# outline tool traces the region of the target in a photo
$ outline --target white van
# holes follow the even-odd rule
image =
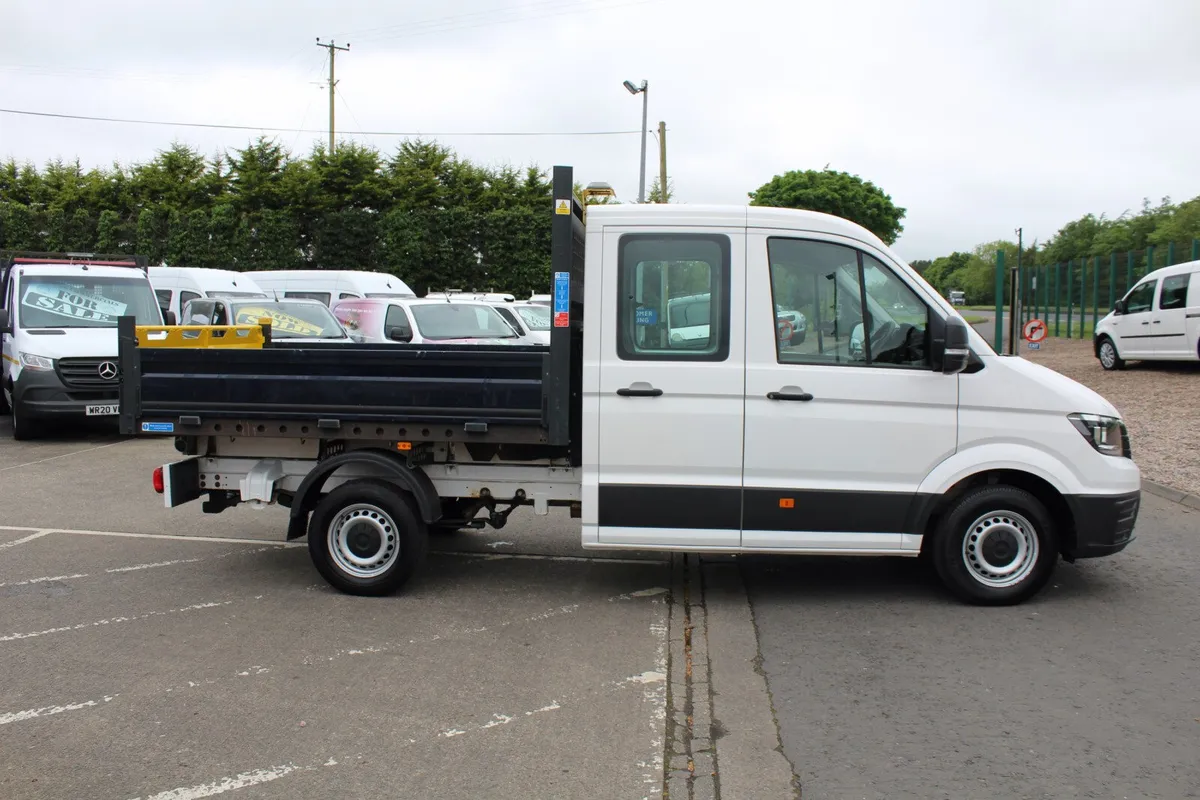
[[[1105,370],[1123,369],[1126,360],[1200,361],[1200,261],[1192,261],[1155,270],[1146,275],[1121,299],[1116,302],[1114,309],[1097,323],[1094,335],[1094,352]]]
[[[205,298],[264,298],[269,297],[249,275],[230,270],[203,268],[163,266],[149,266],[148,275],[165,318],[170,325],[171,317],[182,319],[182,310],[190,300]]]
[[[400,279],[387,273],[364,271],[334,270],[284,270],[280,271],[256,271],[246,273],[267,293],[277,293],[280,298],[302,298],[319,300],[328,306],[340,299],[370,298],[415,297],[415,292]]]
[[[53,420],[94,417],[117,421],[119,376],[117,318],[132,314],[140,325],[163,325],[163,316],[144,268],[135,261],[99,260],[80,254],[62,255],[40,254],[1,263],[0,330],[3,358],[1,410],[11,409],[15,439],[33,439]]]

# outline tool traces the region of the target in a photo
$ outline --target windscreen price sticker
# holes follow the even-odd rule
[[[1047,328],[1043,321],[1039,319],[1031,319],[1025,323],[1022,330],[1023,336],[1028,343],[1030,349],[1040,349],[1040,344],[1047,334]]]
[[[22,304],[29,307],[44,310],[57,315],[73,319],[106,322],[113,322],[126,311],[127,304],[97,295],[44,285],[34,284],[28,287],[22,299]]]

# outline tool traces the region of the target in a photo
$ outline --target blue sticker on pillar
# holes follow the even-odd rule
[[[636,309],[635,316],[635,324],[641,326],[648,326],[657,324],[657,308],[640,307]]]
[[[569,272],[558,272],[554,273],[553,327],[569,327],[570,276]]]

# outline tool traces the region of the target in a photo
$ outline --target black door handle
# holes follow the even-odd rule
[[[663,395],[663,390],[656,388],[621,388],[616,391],[616,395],[627,397],[655,397]]]
[[[813,394],[806,392],[797,393],[781,392],[769,392],[766,396],[770,400],[802,401],[806,402],[813,399]]]
[[[1161,322],[1161,320],[1157,320],[1157,319],[1153,321],[1153,324],[1160,324]]]

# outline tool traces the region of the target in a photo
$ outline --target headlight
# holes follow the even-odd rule
[[[1106,455],[1120,457],[1131,457],[1130,445],[1126,426],[1119,418],[1081,413],[1068,414],[1068,418],[1076,428],[1099,453]]]
[[[21,352],[19,355],[22,366],[29,369],[34,370],[52,371],[54,368],[54,360],[50,358],[33,354]]]

